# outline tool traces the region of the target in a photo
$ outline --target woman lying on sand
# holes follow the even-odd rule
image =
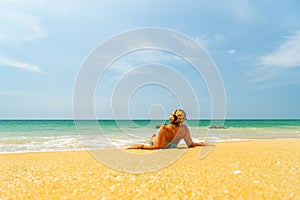
[[[160,128],[159,134],[158,135],[154,134],[153,135],[150,142],[150,145],[137,144],[130,147],[127,149],[144,149],[151,150],[176,147],[182,138],[183,139],[188,147],[203,146],[208,146],[211,144],[207,144],[202,142],[199,143],[193,142],[190,133],[189,128],[184,124],[183,123],[186,119],[186,115],[185,111],[181,109],[176,109],[178,110],[173,111],[169,118],[170,122],[170,125],[162,125]]]

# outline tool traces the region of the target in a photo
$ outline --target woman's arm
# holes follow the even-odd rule
[[[184,135],[183,138],[186,144],[189,148],[199,146],[213,146],[215,145],[205,143],[203,142],[198,142],[200,143],[196,142],[192,141],[192,140],[189,129],[185,124],[182,124],[179,131],[182,131],[182,135]]]
[[[161,128],[156,140],[153,145],[154,146],[139,144],[137,144],[130,147],[127,149],[143,149],[150,150],[161,149],[165,146],[166,136],[165,138],[166,133],[165,132],[167,131],[165,125],[161,126]]]
[[[140,144],[135,144],[137,145],[134,145],[126,149],[144,149],[149,150],[162,149],[162,147],[156,146],[152,146]]]
[[[192,143],[189,147],[203,146],[215,146],[212,144],[210,144],[202,142],[198,143],[196,142],[192,142]]]

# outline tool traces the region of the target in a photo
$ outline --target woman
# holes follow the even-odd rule
[[[160,128],[159,134],[157,135],[153,134],[152,139],[151,137],[150,145],[137,144],[130,147],[127,149],[143,149],[152,150],[166,148],[175,147],[179,143],[182,138],[185,142],[188,147],[202,146],[206,146],[210,145],[202,142],[199,143],[193,142],[190,133],[189,128],[184,124],[183,123],[186,119],[186,115],[185,111],[181,109],[178,109],[173,111],[169,118],[170,122],[170,125],[162,125]]]

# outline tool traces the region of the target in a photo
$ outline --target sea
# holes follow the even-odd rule
[[[0,154],[32,152],[66,151],[108,149],[115,148],[126,148],[133,144],[140,143],[147,144],[151,136],[158,133],[161,125],[169,122],[165,120],[0,120]],[[190,128],[190,130],[193,140],[211,143],[238,141],[276,139],[300,139],[300,120],[278,120],[235,120],[222,121],[218,120],[189,120],[184,123]],[[179,145],[185,145],[183,141]]]

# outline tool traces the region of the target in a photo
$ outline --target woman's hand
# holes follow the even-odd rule
[[[141,149],[142,145],[140,144],[136,144],[132,146],[126,149]]]

